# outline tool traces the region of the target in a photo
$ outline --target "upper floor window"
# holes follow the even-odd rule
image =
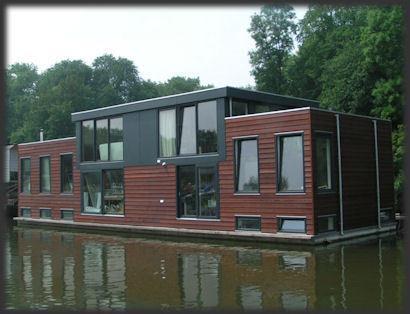
[[[290,134],[288,135],[281,135],[277,136],[277,169],[278,173],[277,188],[278,192],[304,192],[304,186],[303,143],[303,134]]]
[[[26,193],[30,193],[31,189],[31,179],[30,181],[31,173],[31,159],[29,158],[22,158],[21,161],[21,192]]]
[[[159,153],[160,157],[171,157],[179,155],[190,155],[208,153],[213,153],[217,152],[217,105],[216,101],[209,101],[193,105],[185,106],[178,108],[159,110]]]
[[[225,116],[227,117],[232,116],[236,116],[252,114],[267,112],[279,110],[284,109],[281,106],[257,101],[244,100],[236,99],[230,99],[229,103],[225,109]]]
[[[241,139],[235,140],[235,192],[244,193],[255,193],[259,192],[259,176],[258,153],[258,147],[256,138],[249,138],[247,139]]]
[[[50,160],[50,156],[42,156],[44,157],[40,157],[40,193],[49,193],[51,190],[51,173]]]
[[[73,173],[72,158],[72,154],[65,154],[60,156],[60,163],[61,179],[60,192],[63,193],[72,193],[73,189]]]
[[[332,188],[332,161],[331,154],[331,134],[327,133],[317,132],[315,135],[315,157],[316,179],[316,187],[318,191],[331,190]]]
[[[82,161],[108,161],[123,160],[123,122],[122,117],[115,117],[110,118],[82,121]]]

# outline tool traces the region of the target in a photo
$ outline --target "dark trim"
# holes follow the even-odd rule
[[[336,165],[334,155],[336,151],[333,143],[334,139],[334,133],[329,131],[313,130],[312,144],[313,148],[312,150],[313,164],[312,166],[313,170],[313,176],[314,192],[317,194],[328,194],[336,192],[335,188],[336,184],[335,179],[335,167]],[[330,139],[330,161],[331,189],[317,189],[317,158],[316,143],[317,137],[322,137]]]
[[[276,150],[275,154],[276,172],[276,195],[297,194],[302,194],[306,193],[305,162],[305,144],[304,131],[296,131],[294,132],[278,133],[274,135],[275,140],[275,144]],[[280,138],[285,137],[291,137],[294,136],[302,136],[302,158],[303,180],[303,190],[293,190],[279,191],[279,179],[281,174],[280,171]]]
[[[319,106],[319,102],[312,100],[305,99],[275,94],[230,87],[222,87],[196,91],[187,93],[168,96],[155,98],[133,102],[106,107],[90,110],[72,113],[71,117],[73,122],[114,115],[119,115],[130,112],[159,108],[175,105],[179,105],[187,103],[200,102],[211,99],[230,97],[265,102],[285,106],[291,108],[308,106],[317,107]]]

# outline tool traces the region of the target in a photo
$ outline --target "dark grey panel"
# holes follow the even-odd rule
[[[225,103],[229,101],[228,100],[227,98],[221,98],[217,100],[217,130],[218,144],[218,148],[219,160],[225,160],[226,151],[225,140]]]
[[[76,163],[75,165],[78,170],[81,159],[81,122],[76,122],[75,124],[76,142]]]
[[[81,163],[79,167],[81,172],[86,172],[99,170],[104,169],[121,169],[125,166],[123,161],[117,161],[115,162],[91,162]]]
[[[161,162],[165,161],[167,164],[182,165],[194,165],[192,164],[201,165],[216,165],[214,164],[221,160],[220,156],[216,154],[212,154],[206,155],[208,154],[202,154],[204,155],[199,155],[182,157],[164,158],[160,158]]]
[[[152,164],[156,163],[157,158],[158,154],[158,117],[157,119],[158,110],[154,109],[150,110],[141,111],[139,116],[140,134],[139,148],[140,152],[139,157],[140,155],[139,162],[141,164]]]
[[[198,102],[220,98],[229,97],[233,97],[264,102],[281,105],[291,108],[307,106],[318,107],[319,103],[316,101],[293,97],[269,93],[229,87],[224,87],[222,88],[218,88],[203,90],[187,93],[156,98],[144,100],[95,109],[86,111],[78,112],[72,114],[72,121],[77,121],[99,117],[122,114],[130,112],[145,110],[193,102]]]
[[[139,149],[141,137],[140,130],[139,125],[140,127],[139,118],[140,112],[134,112],[123,115],[124,142],[124,160],[126,164],[130,161],[138,162],[140,158],[139,153]]]

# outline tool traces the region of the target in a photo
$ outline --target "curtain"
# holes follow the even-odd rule
[[[166,110],[160,111],[160,156],[164,157],[176,156],[176,121],[175,108],[170,110]]]

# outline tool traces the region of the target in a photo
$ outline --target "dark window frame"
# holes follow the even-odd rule
[[[239,215],[235,216],[235,230],[238,231],[256,231],[261,232],[262,228],[262,217],[260,216],[254,216]],[[242,229],[238,228],[238,223],[240,219],[242,219],[257,220],[259,223],[259,229]]]
[[[307,218],[305,217],[301,217],[283,216],[277,216],[277,232],[290,233],[306,234],[307,232]],[[286,220],[303,220],[304,222],[304,230],[302,231],[296,231],[284,229],[282,229],[283,221]]]
[[[111,160],[111,119],[120,118],[124,120],[123,115],[119,114],[121,115],[105,116],[92,119],[88,119],[80,121],[81,129],[80,143],[81,155],[81,163],[92,163],[99,162],[97,163],[119,162],[124,161],[124,132],[123,135],[123,160]],[[107,148],[108,152],[108,160],[97,160],[97,153],[96,142],[97,136],[96,121],[98,120],[108,120],[108,144]],[[93,160],[84,160],[83,129],[83,121],[93,121]],[[124,131],[124,125],[123,127],[123,133]]]
[[[234,189],[233,193],[236,195],[260,195],[260,169],[259,146],[259,136],[257,135],[249,135],[251,136],[235,137],[233,139],[233,161],[234,185]],[[256,140],[257,155],[258,171],[258,190],[256,191],[238,191],[238,178],[239,172],[237,169],[237,164],[240,159],[240,157],[238,161],[237,158],[238,143],[242,141],[246,141],[248,140]]]
[[[217,143],[217,151],[215,152],[199,153],[198,136],[198,122],[199,118],[198,113],[198,104],[207,102],[216,101],[216,107],[217,135],[218,138],[218,125],[218,98],[214,98],[212,99],[206,100],[198,102],[192,102],[176,105],[168,106],[161,108],[157,110],[157,134],[158,132],[157,145],[158,145],[157,156],[159,159],[164,158],[173,158],[195,156],[200,156],[213,155],[218,154],[219,146]],[[161,156],[160,147],[160,112],[169,110],[171,109],[175,109],[176,120],[175,126],[176,142],[176,146],[175,155],[171,156]],[[195,153],[179,154],[181,142],[182,127],[183,119],[183,110],[187,107],[195,107],[195,132],[196,144]]]
[[[27,207],[21,207],[20,210],[20,217],[24,217],[27,218],[27,217],[31,218],[31,208]],[[27,211],[28,211],[29,215],[27,216],[22,212]]]
[[[125,197],[126,193],[124,173],[124,168],[109,168],[105,169],[88,170],[82,171],[80,181],[81,204],[81,215],[89,215],[104,216],[111,217],[109,216],[120,217],[125,217],[126,210],[125,203]],[[106,214],[104,208],[104,178],[103,173],[107,171],[117,171],[122,171],[123,177],[123,204],[124,202],[123,214]],[[84,174],[88,173],[97,173],[100,181],[100,188],[99,192],[101,193],[101,213],[90,213],[84,211]]]
[[[275,154],[276,172],[276,194],[279,195],[296,194],[294,195],[301,194],[306,194],[306,185],[305,162],[305,146],[304,131],[297,131],[293,132],[275,133],[275,146],[276,150]],[[302,163],[303,175],[302,173],[303,179],[303,190],[280,190],[280,180],[281,176],[280,165],[281,167],[280,160],[280,142],[282,138],[289,137],[293,137],[295,136],[301,136],[302,140]]]
[[[62,220],[73,221],[74,219],[74,211],[73,209],[65,208],[61,208],[60,211],[60,220]],[[72,219],[67,219],[63,217],[63,213],[65,213],[66,212],[71,212],[72,215]]]
[[[50,155],[43,155],[39,157],[39,192],[43,194],[51,194],[52,190],[52,184],[51,165],[51,159]],[[42,182],[42,173],[43,169],[42,164],[42,159],[44,158],[48,158],[49,162],[49,173],[50,187],[50,191],[43,191]]]
[[[42,219],[52,219],[52,209],[50,208],[39,208],[39,217]],[[49,217],[43,217],[43,212],[47,212],[49,213]]]
[[[337,221],[338,217],[337,214],[329,214],[325,215],[320,215],[316,217],[316,233],[321,234],[323,233],[334,232],[338,230],[338,225],[337,227],[338,219]],[[323,230],[325,231],[320,230],[319,225],[319,220],[321,219],[330,218],[328,217],[332,217],[334,218],[334,222],[333,229],[331,230]]]
[[[335,173],[336,175],[335,167],[334,148],[333,139],[334,135],[333,132],[318,130],[313,131],[314,139],[314,147],[313,151],[314,169],[314,189],[317,194],[321,194],[334,193],[336,192],[336,186]],[[322,137],[329,138],[330,142],[330,171],[331,181],[330,179],[331,188],[322,189],[318,189],[317,184],[317,158],[316,141],[317,137]]]
[[[31,172],[32,174],[31,167],[31,157],[23,157],[21,158],[20,159],[20,192],[26,194],[31,194]],[[28,179],[30,184],[29,185],[30,187],[28,191],[24,191],[23,186],[24,188],[24,178],[23,180],[24,174],[24,169],[23,165],[25,160],[29,160],[30,166],[30,175],[29,173]]]
[[[60,193],[63,194],[73,194],[74,188],[74,174],[73,157],[73,153],[63,153],[61,154],[60,155]],[[71,191],[64,191],[63,188],[63,173],[62,160],[63,156],[71,156],[71,168],[72,184],[73,182]]]
[[[181,165],[177,166],[176,184],[177,184],[176,189],[177,209],[177,213],[176,217],[179,219],[196,219],[200,220],[204,219],[215,220],[220,220],[220,196],[219,179],[219,175],[218,166],[214,164],[208,163],[201,163],[199,164],[193,164]],[[214,168],[216,187],[215,185],[216,201],[215,216],[200,216],[199,191],[200,193],[199,180],[199,168]],[[196,195],[195,199],[196,209],[196,215],[182,215],[182,210],[180,207],[180,178],[179,171],[180,167],[184,167],[185,166],[193,166],[195,170],[195,189]]]

